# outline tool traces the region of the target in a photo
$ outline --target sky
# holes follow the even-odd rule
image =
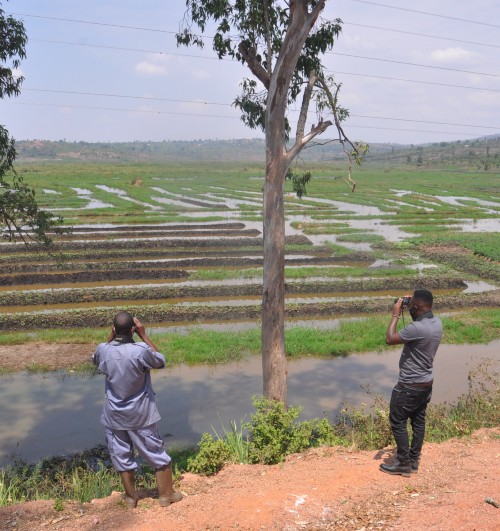
[[[217,59],[207,38],[205,49],[177,47],[175,37],[185,12],[185,0],[9,0],[0,0],[0,7],[23,22],[28,33],[27,58],[22,61],[19,73],[25,77],[20,97],[0,100],[0,121],[17,141],[27,139],[106,142],[254,138],[263,136],[261,132],[247,128],[241,121],[239,112],[231,104],[239,93],[241,80],[251,76],[246,68],[235,61]],[[341,84],[340,103],[351,112],[343,127],[351,139],[374,143],[419,144],[470,139],[500,133],[500,3],[496,0],[421,0],[417,2],[406,0],[328,0],[322,18],[331,20],[339,18],[343,21],[343,30],[332,51],[324,56],[325,68]],[[331,127],[323,136],[329,138],[334,134]],[[291,120],[298,114],[292,109]],[[316,121],[314,112],[309,123]]]

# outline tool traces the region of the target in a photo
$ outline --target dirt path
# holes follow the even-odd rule
[[[453,440],[438,444],[426,443],[420,471],[409,478],[388,475],[378,471],[378,465],[391,455],[392,450],[355,452],[337,449],[318,449],[299,455],[290,456],[284,464],[273,466],[230,465],[215,476],[208,478],[186,474],[181,478],[180,489],[186,496],[182,501],[167,508],[160,508],[156,499],[150,497],[152,493],[141,492],[138,508],[130,510],[122,506],[118,492],[104,499],[82,504],[67,504],[63,511],[55,512],[53,501],[31,502],[0,509],[0,529],[25,531],[46,530],[131,530],[148,531],[173,530],[186,531],[238,529],[249,530],[367,530],[371,529],[394,530],[500,530],[500,509],[484,500],[488,497],[500,503],[500,428],[492,430],[481,430],[469,439]]]
[[[48,370],[69,369],[83,363],[90,362],[91,358],[96,346],[95,344],[69,344],[47,343],[34,342],[21,345],[0,346],[0,369],[16,372],[26,370],[35,365],[42,366]],[[0,531],[4,531],[1,527]]]

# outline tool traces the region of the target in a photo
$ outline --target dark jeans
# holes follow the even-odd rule
[[[425,430],[426,409],[427,405],[430,401],[432,393],[432,386],[424,387],[414,387],[399,383],[393,388],[390,404],[390,415],[389,419],[397,447],[397,457],[400,462],[405,463],[419,459],[424,440]],[[410,419],[412,430],[412,436],[411,447],[409,442],[408,427],[408,419]]]

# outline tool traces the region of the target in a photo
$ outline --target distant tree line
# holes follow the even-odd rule
[[[264,162],[264,139],[257,138],[253,139],[170,141],[155,142],[147,141],[104,143],[33,140],[16,141],[17,161],[33,159],[38,160],[64,160],[134,162],[193,161]],[[365,160],[368,163],[407,165],[418,167],[429,167],[439,165],[453,165],[487,171],[500,167],[500,136],[467,141],[443,142],[419,145],[370,144],[370,151]],[[343,161],[342,148],[337,144],[328,143],[324,145],[316,145],[304,150],[300,159],[310,162]]]

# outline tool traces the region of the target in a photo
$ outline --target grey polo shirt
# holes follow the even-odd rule
[[[155,352],[145,343],[118,338],[108,343],[101,343],[97,348],[92,358],[93,362],[106,377],[105,386],[105,401],[100,422],[109,428],[123,430],[129,430],[138,429],[153,424],[161,418],[156,406],[154,394],[151,383],[150,370],[165,367],[165,358],[162,354]]]
[[[442,339],[443,329],[441,320],[431,312],[427,312],[405,327],[398,333],[404,345],[399,364],[399,382],[406,384],[427,383],[433,381],[433,363],[436,352]]]

